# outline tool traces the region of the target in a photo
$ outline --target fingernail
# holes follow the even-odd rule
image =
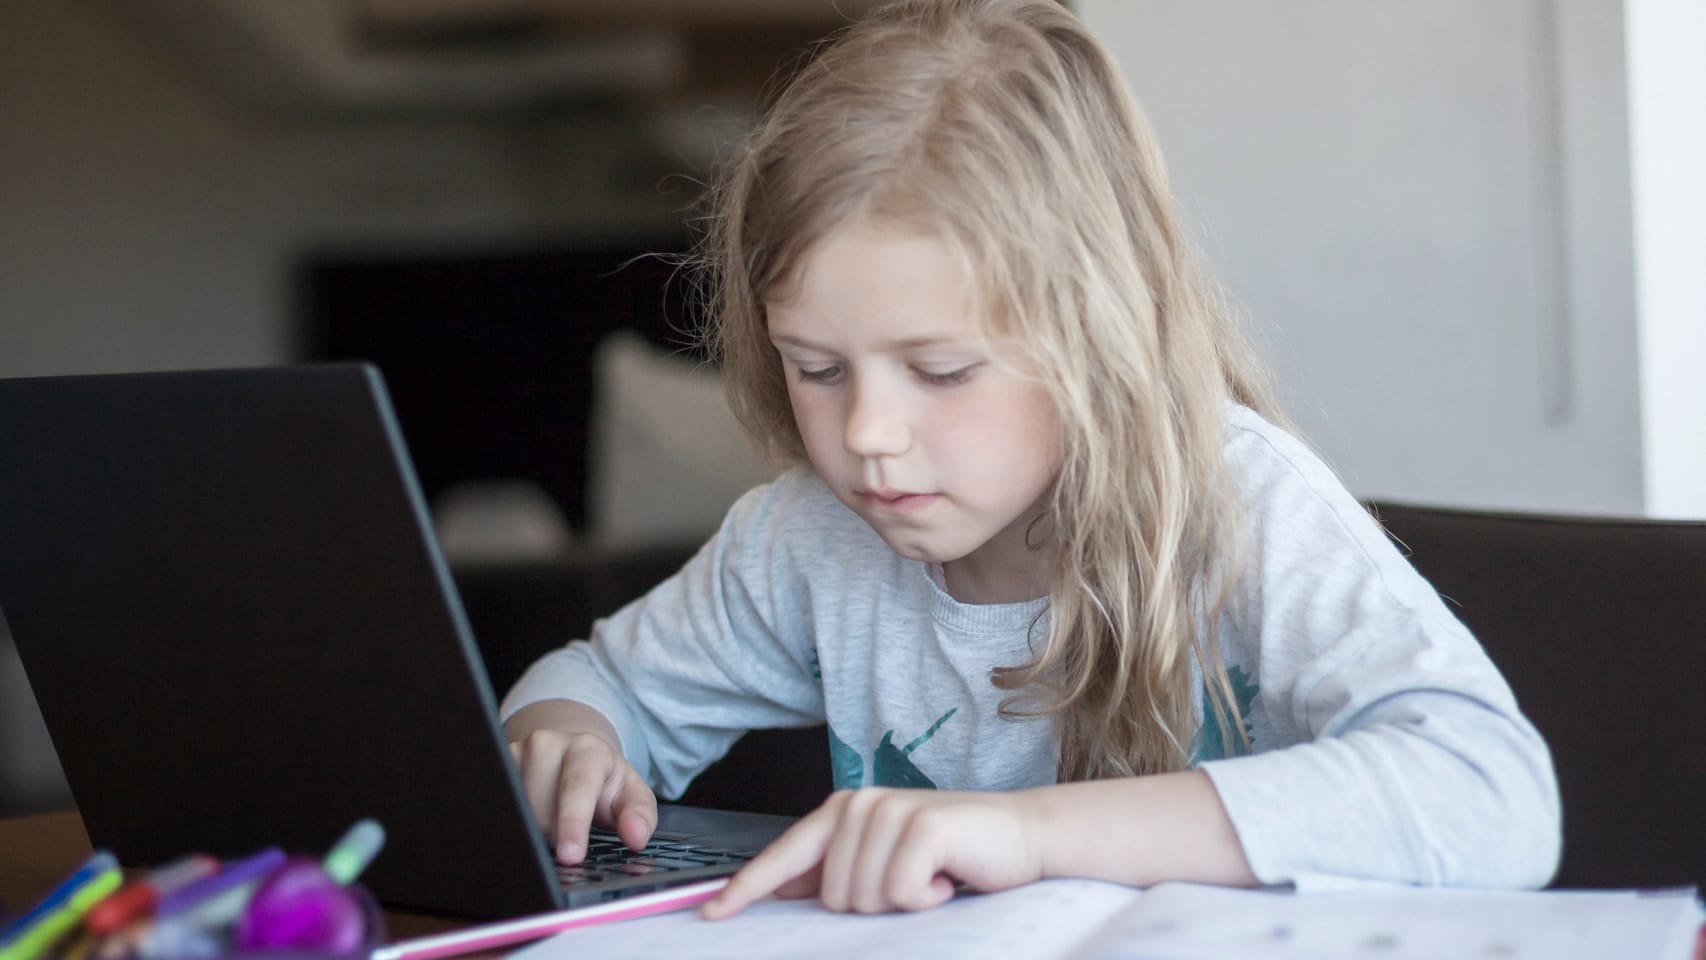
[[[566,842],[559,845],[557,852],[558,858],[567,861],[577,861],[581,855],[581,846],[572,842]]]

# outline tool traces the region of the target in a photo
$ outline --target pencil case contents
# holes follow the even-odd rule
[[[0,960],[209,960],[220,957],[362,957],[385,940],[383,917],[371,893],[354,881],[384,846],[384,831],[374,820],[359,820],[323,857],[291,856],[272,846],[245,857],[223,861],[199,852],[148,871],[136,871],[127,883],[113,854],[100,850],[26,912],[0,924]]]

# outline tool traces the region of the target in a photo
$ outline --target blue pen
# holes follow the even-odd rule
[[[116,863],[93,875],[63,899],[58,906],[40,917],[0,945],[0,960],[35,960],[51,950],[56,943],[79,925],[89,909],[116,890],[122,884],[122,875]]]
[[[8,943],[43,917],[62,907],[75,893],[95,877],[118,866],[117,860],[111,852],[103,850],[95,853],[59,885],[51,891],[29,911],[5,925],[0,931],[0,945]]]

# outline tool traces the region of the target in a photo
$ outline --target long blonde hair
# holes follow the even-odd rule
[[[1056,714],[1062,780],[1172,771],[1188,765],[1196,734],[1192,661],[1200,665],[1220,730],[1242,732],[1217,644],[1218,622],[1240,557],[1243,516],[1224,461],[1222,423],[1229,401],[1279,419],[1263,371],[1205,277],[1173,217],[1163,163],[1139,107],[1107,52],[1068,11],[1050,0],[902,0],[847,29],[790,81],[717,185],[702,252],[709,282],[709,340],[728,378],[732,408],[750,434],[784,460],[806,460],[779,359],[769,340],[764,304],[784,298],[813,246],[838,227],[866,219],[929,230],[959,251],[978,287],[990,335],[1024,343],[1058,411],[1063,462],[1043,536],[1052,568],[1047,634],[1031,662],[994,670],[993,683],[1016,694],[1002,705],[1007,714]]]

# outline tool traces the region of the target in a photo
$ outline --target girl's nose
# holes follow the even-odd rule
[[[896,456],[906,451],[910,445],[911,431],[902,399],[885,390],[880,385],[868,380],[855,380],[850,393],[844,432],[844,442],[850,452],[861,457]]]

